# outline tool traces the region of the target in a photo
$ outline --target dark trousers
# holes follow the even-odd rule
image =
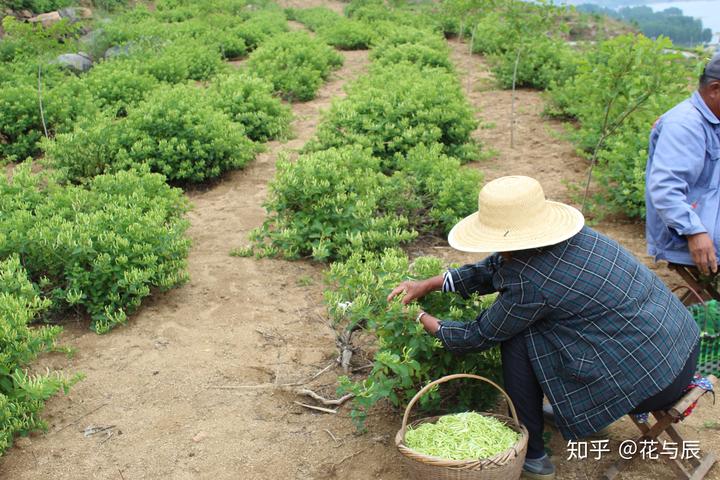
[[[543,441],[544,419],[542,410],[543,392],[533,370],[530,362],[524,335],[520,334],[515,336],[501,344],[501,352],[504,386],[516,409],[520,422],[525,425],[529,433],[529,440],[526,458],[530,459],[542,457],[545,453]],[[640,403],[631,413],[640,413],[664,409],[670,406],[680,398],[692,379],[695,371],[699,350],[699,342],[686,362],[682,371],[670,385],[660,392]]]

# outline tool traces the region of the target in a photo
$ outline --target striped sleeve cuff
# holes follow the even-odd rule
[[[442,289],[443,294],[444,293],[450,293],[448,292],[454,293],[456,292],[455,287],[452,276],[449,270],[444,273],[444,275]]]

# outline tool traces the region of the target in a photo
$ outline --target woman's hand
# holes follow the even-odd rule
[[[440,290],[442,288],[443,280],[443,275],[439,275],[422,281],[405,281],[401,283],[388,295],[387,300],[389,302],[398,295],[405,292],[405,295],[400,302],[404,305],[406,305],[414,300],[420,299],[432,291]]]

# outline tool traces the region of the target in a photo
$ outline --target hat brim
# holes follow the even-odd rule
[[[557,244],[572,237],[584,227],[584,217],[580,211],[566,204],[551,201],[547,201],[546,215],[540,227],[528,228],[521,225],[499,229],[483,225],[478,219],[478,211],[463,219],[453,227],[448,236],[449,245],[458,251],[477,253],[485,253],[523,250]]]

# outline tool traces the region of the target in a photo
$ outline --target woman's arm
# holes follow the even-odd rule
[[[404,306],[414,300],[420,299],[429,293],[441,290],[443,283],[444,276],[443,274],[420,281],[405,281],[401,283],[388,295],[387,300],[389,302],[394,298],[401,293],[406,293],[401,302]]]
[[[482,295],[493,293],[497,290],[493,284],[493,277],[504,261],[501,255],[496,253],[487,257],[478,263],[465,265],[461,267],[448,270],[447,274],[450,278],[448,291],[452,291],[460,294],[463,298],[467,298],[473,293],[477,293]]]

